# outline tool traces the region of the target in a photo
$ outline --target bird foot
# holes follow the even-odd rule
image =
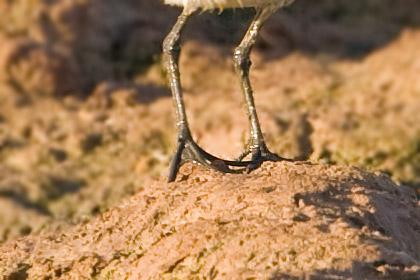
[[[243,173],[248,169],[248,165],[253,164],[248,161],[230,161],[221,159],[210,154],[206,152],[200,147],[191,139],[189,137],[185,140],[180,138],[178,142],[177,148],[174,156],[171,162],[169,171],[168,182],[172,182],[175,181],[178,172],[181,165],[186,162],[191,161],[199,164],[203,166],[208,169],[212,169],[217,170],[223,173]]]
[[[171,162],[169,171],[168,182],[174,182],[179,169],[182,164],[189,161],[197,163],[208,169],[213,169],[223,173],[249,173],[261,166],[262,163],[266,161],[293,161],[290,159],[283,158],[269,151],[263,142],[260,145],[254,146],[249,145],[243,154],[235,161],[230,161],[221,159],[208,153],[196,144],[192,138],[188,137],[185,139],[179,139],[175,154]],[[252,154],[251,160],[247,161],[242,160],[249,154]]]
[[[247,162],[246,172],[249,173],[254,170],[261,166],[262,163],[266,161],[287,161],[291,162],[294,160],[281,157],[276,154],[269,151],[264,142],[260,142],[256,145],[252,145],[249,143],[246,148],[244,152],[238,157],[237,162]],[[243,159],[249,155],[252,154],[251,161],[243,161]]]

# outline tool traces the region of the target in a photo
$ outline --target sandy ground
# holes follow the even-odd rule
[[[0,54],[0,242],[31,234],[27,241],[52,231],[72,232],[72,227],[86,223],[132,196],[139,197],[160,178],[160,188],[166,188],[163,182],[176,140],[176,132],[170,92],[167,88],[160,57],[161,43],[179,13],[179,9],[166,7],[157,1],[109,1],[81,0],[61,1],[21,1],[0,2],[0,5]],[[266,24],[252,56],[253,64],[251,74],[260,119],[269,148],[282,156],[337,166],[359,166],[371,172],[381,171],[390,175],[394,182],[418,190],[420,186],[420,79],[420,19],[420,4],[415,0],[324,1],[320,3],[302,0],[273,16]],[[241,153],[248,135],[248,125],[241,94],[232,66],[231,53],[243,34],[253,14],[252,10],[195,15],[186,29],[181,57],[182,78],[188,114],[195,140],[206,150],[221,157],[234,158]],[[347,265],[340,270],[346,278],[353,266]],[[418,261],[418,255],[410,251],[411,259]],[[372,188],[371,181],[367,180],[362,186]],[[290,267],[289,274],[294,277],[297,272]],[[416,271],[411,263],[407,271]]]

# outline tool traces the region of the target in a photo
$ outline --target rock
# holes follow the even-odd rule
[[[255,279],[362,279],[418,279],[420,275],[420,210],[418,202],[410,189],[397,186],[385,175],[368,173],[356,168],[283,162],[279,163],[265,163],[263,167],[248,175],[225,175],[190,164],[183,165],[177,182],[168,184],[164,178],[148,185],[143,190],[121,204],[88,223],[59,232],[45,232],[40,235],[30,235],[17,240],[4,243],[0,248],[0,274],[7,279]]]

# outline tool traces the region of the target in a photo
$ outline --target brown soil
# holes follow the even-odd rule
[[[163,181],[177,139],[171,99],[160,60],[161,43],[180,10],[164,6],[157,0],[75,0],[65,1],[0,1],[0,39],[0,242],[31,234],[28,240],[38,240],[36,235],[55,231],[72,232],[71,227],[87,223],[95,217],[122,203],[123,199],[133,195],[138,198],[160,177],[159,188],[165,188]],[[420,3],[416,0],[383,0],[325,1],[299,0],[291,7],[276,14],[265,25],[252,57],[253,63],[251,74],[260,119],[269,148],[282,156],[337,166],[359,166],[371,172],[384,171],[399,185],[420,189],[420,77]],[[182,79],[189,118],[194,137],[205,150],[224,158],[234,158],[241,153],[248,136],[248,124],[238,83],[232,69],[231,52],[243,34],[253,13],[251,9],[243,11],[197,14],[191,20],[184,35],[181,59]],[[384,263],[378,257],[378,262],[372,261],[384,277],[396,269],[393,261]],[[370,262],[358,260],[340,270],[346,278],[359,264]],[[416,268],[411,264],[399,271],[412,276]],[[371,181],[366,179],[362,187],[371,188]],[[288,274],[298,275],[291,264]],[[21,271],[25,271],[27,262],[22,260]],[[386,236],[394,236],[395,232],[390,229]],[[407,253],[417,261],[418,255]],[[315,269],[307,275],[317,275]]]
[[[396,186],[387,176],[369,174],[358,169],[289,163],[266,164],[251,175],[223,175],[188,164],[181,170],[183,177],[179,182],[168,184],[162,180],[148,185],[139,193],[89,223],[61,232],[52,232],[5,243],[0,250],[0,272],[8,279],[293,279],[397,279],[417,279],[420,274],[420,208],[412,189]]]

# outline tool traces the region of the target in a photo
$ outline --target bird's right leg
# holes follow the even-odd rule
[[[258,34],[263,24],[273,13],[279,9],[281,1],[278,5],[269,5],[257,8],[256,15],[243,39],[239,45],[235,50],[234,59],[234,63],[237,74],[241,83],[242,90],[245,98],[248,115],[250,122],[250,131],[251,137],[247,145],[245,150],[238,159],[239,162],[244,159],[248,154],[252,154],[251,163],[248,167],[248,171],[258,168],[263,161],[276,161],[289,160],[281,157],[269,151],[266,145],[260,126],[256,110],[256,108],[249,76],[249,72],[251,64],[250,57],[251,50],[256,42]]]
[[[248,162],[242,162],[226,161],[209,154],[199,147],[194,141],[191,135],[187,120],[180,81],[179,65],[178,64],[180,52],[180,46],[179,42],[181,33],[190,14],[184,11],[179,17],[175,25],[165,39],[163,45],[163,52],[164,62],[167,70],[167,74],[174,101],[178,131],[178,141],[176,151],[170,165],[168,180],[170,182],[174,181],[180,167],[184,161],[192,161],[200,164],[209,169],[215,169],[227,173],[233,173],[240,172],[240,170],[231,170],[228,166],[247,166]]]

